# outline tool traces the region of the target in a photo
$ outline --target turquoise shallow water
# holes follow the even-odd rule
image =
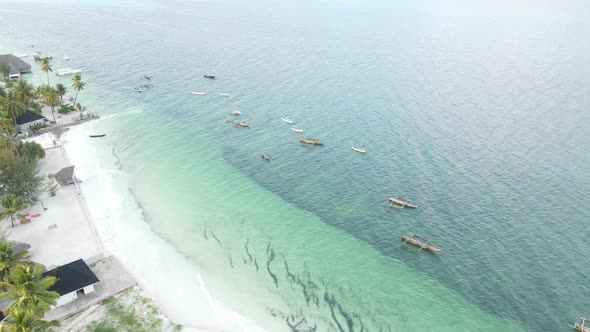
[[[589,312],[588,251],[589,128],[589,7],[581,2],[504,5],[451,2],[392,2],[287,3],[227,1],[215,2],[140,2],[108,3],[84,1],[55,4],[42,2],[0,2],[1,51],[24,52],[29,44],[56,57],[56,67],[80,67],[89,86],[79,97],[104,116],[120,114],[95,125],[109,134],[102,152],[116,155],[123,169],[132,177],[130,189],[143,207],[151,228],[210,275],[205,280],[225,303],[255,303],[266,310],[236,309],[263,321],[262,316],[276,317],[286,329],[305,318],[298,330],[318,326],[318,330],[567,330],[567,323]],[[399,235],[413,232],[433,238],[444,251],[440,256],[416,255],[399,249]],[[307,135],[325,141],[322,148],[301,147],[296,136],[279,118],[288,115]],[[386,207],[386,198],[397,193],[412,198],[419,210],[399,210]],[[231,109],[240,109],[253,128],[240,130],[224,123]],[[154,76],[152,89],[139,94],[132,91],[146,72]],[[366,156],[351,152],[353,144],[368,148]],[[203,72],[218,74],[216,81],[202,79]],[[262,152],[274,157],[269,164],[258,159]],[[22,11],[28,14],[20,21],[10,19]],[[207,91],[205,96],[191,96],[190,91]],[[72,58],[69,63],[59,60],[65,54]],[[282,306],[270,294],[283,298]],[[267,295],[251,299],[257,291]],[[32,80],[44,79],[35,73]]]

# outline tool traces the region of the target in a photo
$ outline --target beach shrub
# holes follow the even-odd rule
[[[35,202],[38,194],[43,185],[43,178],[38,175],[37,169],[37,160],[23,157],[16,156],[12,151],[6,150],[0,150],[0,196],[14,194],[23,197],[24,201],[30,203]]]
[[[45,156],[45,152],[41,145],[35,142],[27,142],[20,145],[19,151],[22,157],[26,157],[30,159],[34,159],[36,160],[43,159]]]
[[[66,114],[70,112],[75,111],[75,109],[73,105],[68,103],[65,103],[61,105],[58,110],[58,113],[62,114]]]
[[[47,127],[49,125],[42,123],[38,123],[33,125],[29,128],[31,132],[35,133],[40,130]]]

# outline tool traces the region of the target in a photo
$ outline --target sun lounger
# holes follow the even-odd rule
[[[26,224],[31,222],[31,219],[24,219],[20,221],[20,224]]]
[[[34,214],[29,217],[33,218],[36,218],[41,216],[41,214]]]

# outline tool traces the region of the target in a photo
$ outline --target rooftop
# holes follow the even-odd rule
[[[0,62],[3,62],[8,64],[9,69],[9,73],[10,75],[23,73],[26,72],[31,72],[31,66],[27,63],[18,57],[12,54],[3,54],[1,55],[0,56]]]
[[[21,125],[41,120],[46,119],[45,117],[37,113],[30,111],[25,111],[21,116],[16,119],[16,123],[17,125]]]
[[[56,276],[57,282],[48,290],[54,291],[62,295],[70,293],[96,283],[100,281],[81,258],[77,260],[43,273],[43,276]]]

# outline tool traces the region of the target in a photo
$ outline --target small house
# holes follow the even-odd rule
[[[31,72],[31,66],[27,63],[18,57],[12,54],[2,54],[0,57],[0,62],[4,63],[7,65],[9,72],[8,74],[10,79],[16,80],[19,79],[21,74]]]
[[[25,111],[20,117],[16,118],[17,132],[29,132],[32,126],[45,123],[47,120],[45,117],[37,113],[30,111]]]
[[[60,294],[60,296],[57,300],[56,307],[69,303],[86,294],[92,293],[94,290],[94,285],[100,281],[84,261],[82,258],[77,260],[43,273],[43,276],[53,276],[57,278],[57,282],[49,288],[50,291],[54,291]]]

